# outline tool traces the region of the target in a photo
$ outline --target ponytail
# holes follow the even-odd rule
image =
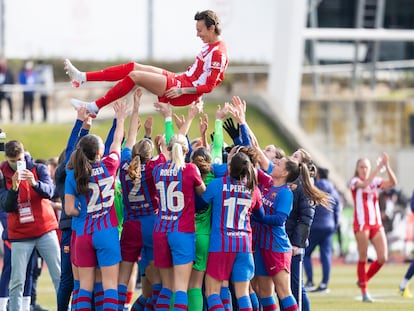
[[[130,161],[127,172],[131,180],[135,181],[139,179],[141,179],[141,160],[139,155],[137,155]]]
[[[76,183],[77,192],[84,195],[88,194],[89,190],[88,183],[89,185],[90,178],[92,171],[92,165],[95,161],[97,156],[103,153],[104,149],[104,145],[101,138],[98,135],[88,134],[80,139],[75,150],[72,154],[68,163],[68,168],[74,170],[74,175]]]
[[[175,134],[171,139],[168,146],[168,150],[171,152],[171,162],[175,165],[177,169],[184,168],[186,163],[185,160],[185,154],[187,153],[188,149],[188,143],[187,138],[183,135],[179,134]]]
[[[310,173],[307,165],[300,164],[300,173],[302,184],[303,189],[306,195],[313,205],[321,205],[328,209],[331,209],[331,202],[329,194],[321,190],[315,186],[314,185],[311,179]]]

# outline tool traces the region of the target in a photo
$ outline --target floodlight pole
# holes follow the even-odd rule
[[[148,31],[147,38],[148,42],[147,47],[148,45],[147,56],[148,60],[152,60],[153,58],[153,0],[149,0],[147,1],[148,7],[147,11],[148,21]]]
[[[4,0],[0,0],[0,56],[4,56],[5,50],[5,32],[4,14]]]

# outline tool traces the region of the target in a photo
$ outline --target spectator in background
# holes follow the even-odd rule
[[[0,207],[7,211],[8,236],[11,243],[11,271],[10,290],[9,311],[16,311],[26,310],[22,304],[23,288],[26,277],[26,270],[21,268],[27,266],[30,256],[35,248],[45,260],[56,291],[59,285],[60,273],[60,254],[59,243],[56,231],[58,224],[54,213],[49,204],[49,199],[53,196],[54,187],[47,167],[42,164],[35,164],[29,154],[25,153],[23,144],[15,139],[6,143],[5,148],[6,160],[0,164],[0,169],[4,175],[7,192],[5,200],[0,200]],[[26,161],[26,168],[20,172],[17,171],[17,161]]]
[[[7,61],[4,57],[0,57],[0,120],[2,120],[1,105],[2,101],[5,100],[7,101],[9,108],[9,118],[11,122],[13,119],[13,105],[11,96],[10,92],[3,90],[3,86],[14,84],[15,82],[14,76],[10,69],[9,69],[7,65]]]
[[[305,248],[304,265],[305,274],[307,275],[306,290],[313,292],[329,292],[328,285],[331,267],[332,239],[338,225],[340,213],[342,209],[340,198],[338,193],[333,183],[328,178],[329,170],[325,168],[319,167],[317,171],[315,186],[330,195],[331,200],[329,208],[319,205],[316,206],[313,222],[311,226],[309,238],[309,245]],[[317,246],[319,246],[320,256],[320,260],[322,267],[322,280],[317,288],[314,287],[313,278],[313,272],[311,256]]]
[[[45,64],[43,60],[39,60],[35,69],[37,76],[38,92],[40,95],[40,101],[42,110],[43,122],[47,122],[48,110],[48,103],[49,97],[52,91],[54,82],[53,69],[52,65]]]
[[[0,208],[0,221],[3,228],[2,236],[4,253],[3,256],[3,266],[1,271],[0,284],[0,311],[7,311],[7,306],[9,298],[9,286],[11,274],[11,243],[8,238],[7,212]],[[23,301],[26,308],[24,310],[28,309],[30,306],[31,295],[32,289],[32,269],[34,262],[34,251],[31,256],[27,267],[26,278],[23,294]],[[0,169],[0,202],[4,202],[6,199],[8,191],[6,187],[4,177]]]
[[[33,107],[35,90],[37,82],[37,74],[34,69],[33,61],[26,61],[24,65],[19,74],[19,82],[23,88],[23,95],[22,118],[24,122],[26,115],[26,110],[29,109],[31,122],[35,121],[34,120]]]

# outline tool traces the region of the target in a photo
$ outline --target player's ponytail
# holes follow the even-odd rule
[[[88,194],[89,189],[87,184],[89,183],[92,170],[92,164],[100,153],[100,149],[103,153],[104,145],[100,137],[92,134],[88,134],[90,135],[83,136],[79,141],[76,148],[72,154],[68,164],[68,168],[74,170],[74,175],[76,182],[77,192],[80,194]]]
[[[313,205],[321,205],[329,209],[330,203],[329,195],[315,186],[314,185],[311,179],[311,175],[309,169],[309,164],[304,163],[300,163],[295,159],[291,157],[287,157],[286,160],[285,167],[288,173],[286,180],[287,183],[291,183],[298,179],[300,175],[300,180],[302,184],[303,190],[306,196]]]
[[[187,138],[183,135],[179,134],[175,134],[171,139],[168,146],[168,150],[171,152],[171,162],[175,165],[176,169],[184,168],[185,166],[185,155],[188,151],[188,143]]]
[[[128,174],[130,178],[134,181],[141,178],[141,164],[145,164],[149,160],[152,158],[154,150],[154,144],[150,139],[144,138],[135,144],[132,149],[132,159],[128,167]]]
[[[138,180],[141,178],[141,160],[139,155],[135,155],[130,162],[127,171],[129,176],[133,181]]]

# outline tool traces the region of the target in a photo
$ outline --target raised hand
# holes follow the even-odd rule
[[[134,93],[133,96],[133,102],[134,100],[133,109],[134,111],[138,112],[139,110],[140,105],[142,96],[142,90],[141,88],[137,88]]]
[[[225,116],[226,116],[229,111],[230,107],[230,105],[227,101],[226,103],[225,101],[224,106],[222,109],[220,105],[217,106],[216,115],[216,119],[221,120],[223,120]]]
[[[230,137],[234,140],[236,138],[240,136],[239,128],[239,124],[237,124],[237,127],[236,127],[232,118],[228,118],[224,121],[223,126],[224,130],[226,130],[226,131]]]
[[[239,124],[245,124],[246,122],[246,107],[247,105],[245,101],[240,99],[240,97],[238,96],[233,96],[232,101],[232,108],[230,109],[230,113],[234,116]]]
[[[185,119],[184,115],[178,116],[175,112],[172,116],[175,124],[176,124],[177,128],[180,129],[182,127],[186,120]]]
[[[145,133],[145,137],[146,137],[150,138],[152,135],[153,119],[153,118],[154,117],[150,116],[145,120],[144,125]]]
[[[115,112],[115,116],[117,120],[125,120],[128,116],[129,113],[127,108],[128,108],[126,104],[126,100],[119,100],[115,102],[114,101],[113,108]]]
[[[208,116],[205,112],[203,115],[204,116],[200,116],[199,121],[199,126],[201,135],[204,135],[206,132],[208,128]]]
[[[166,103],[158,102],[153,103],[155,110],[161,113],[164,117],[164,118],[168,117],[172,117],[172,109],[170,105]]]

